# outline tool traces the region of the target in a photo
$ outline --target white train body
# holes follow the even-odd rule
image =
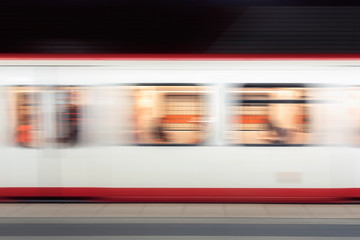
[[[231,59],[176,60],[102,59],[83,60],[69,59],[52,60],[36,59],[4,59],[0,61],[0,110],[1,114],[0,123],[0,179],[1,197],[5,201],[30,197],[47,198],[78,197],[92,197],[108,201],[160,201],[164,202],[185,201],[202,202],[291,201],[295,202],[314,201],[345,201],[360,197],[360,166],[359,162],[360,144],[356,139],[359,129],[355,108],[360,108],[360,104],[355,97],[360,80],[360,60],[349,59],[307,60],[284,59],[273,60]],[[269,146],[254,146],[234,145],[229,143],[227,97],[229,86],[245,84],[274,84],[302,84],[315,87],[311,89],[313,98],[324,101],[314,105],[310,113],[313,132],[309,137],[307,145]],[[208,98],[208,126],[206,135],[207,141],[201,145],[140,145],[133,142],[132,129],[126,127],[132,121],[133,103],[118,90],[141,84],[166,84],[188,84],[205,85]],[[72,147],[58,147],[50,140],[55,130],[53,87],[77,86],[85,95],[86,116],[81,122],[79,144]],[[42,111],[43,140],[39,147],[18,147],[14,141],[14,125],[12,92],[15,86],[31,86],[40,92],[40,103]]]

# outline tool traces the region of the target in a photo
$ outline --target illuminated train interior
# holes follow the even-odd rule
[[[101,86],[97,87],[55,86],[50,87],[32,86],[22,86],[6,87],[1,90],[6,94],[9,113],[7,117],[10,135],[9,142],[19,147],[41,148],[46,146],[67,147],[74,147],[85,144],[97,144],[101,143],[168,146],[166,145],[204,145],[212,134],[214,117],[211,112],[211,98],[217,88],[210,85],[182,84],[138,84],[131,86]],[[248,84],[226,85],[226,101],[222,103],[225,110],[226,134],[226,142],[230,145],[259,146],[299,146],[322,143],[321,138],[327,134],[324,118],[325,104],[331,100],[316,95],[329,88],[302,84],[266,84]],[[359,87],[350,87],[345,90],[351,102],[359,100]],[[352,121],[358,123],[360,114],[352,105]],[[358,137],[354,133],[353,140],[349,140],[348,144],[353,145]]]

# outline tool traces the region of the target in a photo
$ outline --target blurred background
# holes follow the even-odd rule
[[[259,0],[207,0],[193,1],[189,0],[157,1],[74,0],[52,1],[39,0],[33,1],[19,0],[11,1],[1,1],[0,30],[2,36],[0,40],[0,53],[233,53],[359,53],[359,2],[354,0],[331,0],[327,1],[321,0],[306,1],[294,0],[273,0],[269,1]]]

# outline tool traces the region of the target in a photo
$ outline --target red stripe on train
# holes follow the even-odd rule
[[[15,201],[28,198],[36,199],[47,198],[82,198],[86,197],[90,198],[95,202],[200,202],[204,203],[209,202],[220,202],[239,203],[243,202],[264,203],[274,202],[289,203],[319,203],[342,202],[348,202],[360,197],[360,189],[354,188],[281,188],[75,188],[71,187],[63,188],[30,188],[13,187],[11,188],[0,188],[0,201]]]

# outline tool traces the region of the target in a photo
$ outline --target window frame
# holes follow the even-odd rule
[[[229,107],[233,106],[233,102],[231,98],[231,94],[228,89],[235,88],[295,88],[311,88],[318,87],[312,84],[298,83],[240,83],[236,84],[230,84],[225,88],[227,89],[225,98],[226,100],[226,130],[227,134],[234,131],[245,131],[243,130],[231,130],[232,122],[232,115],[230,111]],[[275,144],[259,143],[232,143],[230,139],[226,139],[227,145],[232,146],[257,147],[298,147],[313,146],[315,145],[310,143],[290,144],[289,143],[283,144],[279,143]],[[244,100],[242,95],[240,95],[240,99],[237,101],[240,105],[244,103],[272,103],[295,104],[307,104],[317,102],[316,100],[306,100],[308,99],[300,100]]]
[[[141,143],[135,142],[134,145],[137,146],[146,146],[153,147],[151,146],[162,147],[191,147],[206,146],[208,141],[208,138],[204,138],[206,139],[202,139],[199,143]],[[209,84],[205,84],[187,83],[139,83],[137,84],[133,84],[135,85],[129,84],[135,87],[146,86],[155,86],[153,87],[160,86],[165,86],[174,87],[178,86],[180,87],[184,87],[188,86],[193,87],[199,86],[200,87],[205,87],[209,86]],[[205,96],[205,101],[209,104],[211,104],[211,100],[210,102],[208,98],[211,96]],[[133,110],[136,115],[136,109],[133,109]],[[181,131],[183,130],[179,130],[177,132]],[[134,134],[134,139],[136,138]],[[135,108],[135,103],[134,106]],[[212,130],[211,128],[210,131]]]

